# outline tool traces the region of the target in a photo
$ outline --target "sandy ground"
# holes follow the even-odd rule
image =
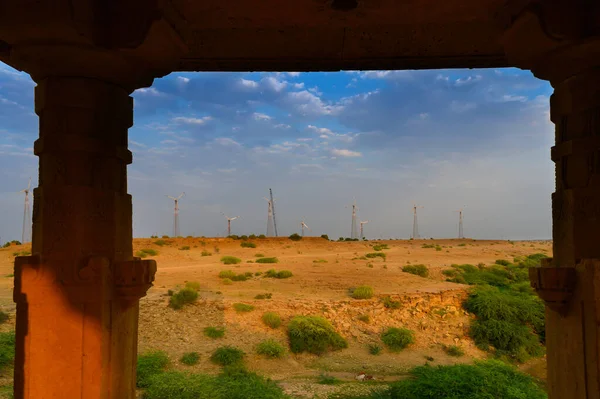
[[[319,238],[305,238],[297,243],[286,238],[252,240],[257,248],[241,248],[240,241],[214,238],[165,239],[166,245],[156,245],[157,239],[134,239],[134,252],[144,249],[157,250],[158,270],[155,283],[140,305],[139,352],[157,349],[168,351],[175,368],[214,373],[219,369],[209,362],[210,353],[219,346],[227,344],[238,346],[246,352],[249,368],[279,381],[288,392],[300,397],[311,397],[316,393],[324,394],[335,388],[314,383],[317,376],[324,371],[343,380],[352,381],[355,374],[363,370],[382,380],[398,379],[410,368],[428,362],[432,364],[448,364],[471,361],[487,355],[474,347],[467,334],[470,317],[459,308],[467,286],[445,282],[441,271],[453,264],[491,264],[496,260],[542,252],[551,256],[551,241],[512,242],[508,241],[443,240],[332,242]],[[273,338],[285,344],[285,323],[296,314],[316,314],[328,318],[349,343],[348,349],[322,356],[288,354],[281,360],[267,360],[255,354],[255,345],[266,338]],[[415,331],[416,343],[399,354],[385,351],[376,357],[368,353],[367,344],[380,343],[378,336],[388,326],[409,328]],[[0,308],[12,314],[15,308],[12,299],[14,253],[29,249],[25,246],[0,249]],[[168,290],[177,290],[188,281],[200,282],[200,300],[177,311],[168,307]],[[283,280],[255,276],[246,281],[225,285],[218,275],[223,269],[238,272],[264,272],[270,268],[291,270],[294,276]],[[275,331],[261,324],[261,316],[266,311],[276,311],[283,317],[284,325]],[[354,300],[348,295],[349,289],[361,285],[372,286],[376,295],[370,300]],[[408,264],[426,264],[431,272],[428,279],[401,272],[401,267]],[[372,250],[374,243],[387,243],[386,259],[359,259]],[[184,352],[199,351],[201,358],[199,364],[191,367],[180,364],[177,360]],[[215,340],[205,337],[202,330],[208,326],[225,326],[225,338]],[[443,351],[443,345],[459,345],[467,355],[462,357],[450,357]],[[387,295],[403,303],[398,310],[385,309],[379,300]],[[252,312],[239,314],[231,308],[234,302],[242,302],[256,306]],[[545,365],[539,362],[523,366],[543,378]],[[254,264],[258,254],[279,259],[277,264]],[[223,265],[220,258],[227,255],[242,258],[242,263],[235,265]],[[272,293],[270,300],[253,299],[256,294]],[[367,323],[358,320],[360,315],[369,315],[371,320]],[[441,249],[423,248],[424,243],[438,245]],[[14,321],[13,317],[2,329],[9,328]],[[211,256],[202,256],[202,251],[211,252]]]

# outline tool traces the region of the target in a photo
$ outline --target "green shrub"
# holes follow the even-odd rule
[[[534,382],[533,378],[520,372],[515,368],[499,361],[489,360],[485,361],[476,361],[474,365],[467,365],[463,364],[448,366],[422,366],[414,368],[411,372],[413,378],[400,381],[392,384],[390,399],[449,399],[470,398],[477,399],[482,398],[523,399],[547,399],[547,394]]]
[[[239,366],[229,366],[224,368],[223,373],[217,376],[212,376],[201,374],[193,374],[174,371],[166,372],[157,376],[152,380],[152,384],[144,393],[144,399],[284,399],[289,398],[274,382],[247,371]]]
[[[293,276],[292,272],[287,270],[276,271],[275,269],[271,269],[266,272],[265,273],[265,277],[272,278],[283,279],[288,278]]]
[[[204,250],[201,252],[201,256],[203,257],[208,256],[212,256],[212,253],[208,251]]]
[[[181,309],[184,305],[188,304],[193,303],[197,300],[198,296],[198,292],[192,289],[188,288],[184,288],[179,291],[173,294],[169,299],[169,306],[174,309]]]
[[[243,235],[239,237],[239,239],[244,241],[248,240],[248,236],[247,235]]]
[[[385,249],[389,249],[387,244],[378,244],[373,246],[373,250],[377,251],[381,251]]]
[[[232,264],[237,264],[241,263],[241,259],[233,256],[223,256],[220,261],[227,265]]]
[[[157,256],[159,252],[153,249],[142,249],[136,253],[136,256],[141,258],[145,258],[148,256]]]
[[[462,247],[465,247],[467,245],[465,243],[461,243],[456,246]]]
[[[448,277],[452,278],[456,277],[457,273],[457,271],[453,269],[447,269],[442,271],[442,274]]]
[[[369,286],[361,286],[354,288],[352,291],[352,298],[357,299],[368,299],[372,298],[373,294],[373,288]]]
[[[264,254],[260,253],[258,253],[254,255],[255,257],[260,258],[264,257]]]
[[[190,250],[190,246],[181,246],[183,247],[179,248],[179,250]]]
[[[285,349],[283,345],[276,341],[272,339],[268,339],[263,341],[257,345],[256,350],[257,354],[265,356],[269,358],[279,358],[283,357],[285,353]]]
[[[265,312],[262,317],[262,321],[268,326],[273,329],[277,328],[281,325],[282,321],[280,317],[277,313],[273,312]]]
[[[288,326],[288,335],[291,352],[296,353],[307,352],[315,354],[321,354],[329,350],[339,350],[347,347],[347,342],[342,336],[338,334],[330,323],[324,318],[317,316],[296,316],[290,322]]]
[[[15,354],[15,333],[16,332],[12,331],[0,333],[0,371],[2,371],[9,367],[13,365]]]
[[[241,313],[253,311],[256,308],[252,305],[241,303],[234,303],[233,306],[234,310]]]
[[[322,234],[320,237],[323,239],[327,240],[328,242],[329,240],[329,238],[327,234]]]
[[[222,283],[225,285],[232,285],[233,283],[233,281],[232,280],[228,278],[224,278],[223,280],[222,278]]]
[[[0,324],[1,324],[5,322],[9,319],[9,315],[3,311],[0,311]]]
[[[245,241],[240,243],[241,247],[246,248],[256,248],[256,244],[252,242]]]
[[[200,358],[200,356],[198,352],[188,352],[190,353],[186,353],[180,358],[180,362],[186,365],[194,365],[198,363]]]
[[[261,234],[257,237],[260,239],[264,239],[267,237],[263,234]]]
[[[377,355],[381,354],[382,349],[381,346],[380,346],[376,344],[370,344],[368,345],[369,353],[372,355]]]
[[[511,264],[510,263],[508,260],[499,259],[501,260],[497,260],[496,259],[495,264],[503,266],[507,266]]]
[[[414,334],[411,330],[403,328],[396,328],[392,327],[386,329],[381,335],[381,339],[384,344],[392,351],[397,352],[402,350],[414,342]]]
[[[255,239],[258,237],[254,234],[251,234],[247,237],[250,239]]]
[[[363,322],[365,323],[369,323],[370,321],[370,316],[368,314],[364,314],[357,317],[358,320]]]
[[[223,366],[227,366],[236,364],[241,363],[246,354],[242,350],[232,346],[226,345],[216,349],[211,356],[210,360],[214,363]]]
[[[293,241],[298,241],[302,239],[302,236],[298,235],[300,234],[295,233],[291,235],[290,234],[289,239]]]
[[[324,259],[316,259],[318,260],[313,260],[313,263],[328,263],[328,261]]]
[[[435,245],[433,244],[424,244],[423,243],[422,248],[426,249],[435,248]]]
[[[341,382],[340,381],[340,380],[335,377],[325,373],[321,373],[316,381],[320,384],[327,385],[335,385]]]
[[[465,353],[463,349],[458,346],[454,345],[450,345],[452,346],[448,346],[444,347],[444,350],[449,356],[458,357],[464,356]]]
[[[231,281],[245,281],[252,277],[252,273],[248,272],[237,274],[234,272],[230,270],[224,270],[219,273],[218,277],[224,279],[228,279]]]
[[[485,348],[490,345],[494,347],[499,354],[506,354],[520,361],[526,360],[527,356],[541,356],[543,352],[542,344],[545,340],[545,308],[543,302],[535,295],[528,293],[523,293],[513,290],[504,290],[494,287],[480,287],[471,291],[463,306],[466,310],[474,314],[478,317],[471,325],[470,335],[478,346]]]
[[[223,327],[219,327],[207,326],[209,327],[205,327],[203,331],[205,336],[206,336],[213,339],[221,338],[224,336],[225,332],[225,328]]]
[[[383,302],[385,308],[392,309],[398,309],[402,306],[400,301],[396,301],[391,299],[391,297],[387,296],[382,299],[382,303]]]
[[[191,289],[195,291],[199,291],[200,289],[200,284],[199,282],[189,281],[185,283],[185,288],[187,288]]]
[[[428,277],[429,273],[428,267],[422,264],[418,264],[416,265],[406,265],[402,267],[402,271],[408,273],[416,275],[423,277]]]
[[[256,259],[256,263],[277,263],[279,262],[278,258],[274,257],[264,257]]]
[[[149,386],[153,377],[158,374],[163,373],[169,364],[169,360],[167,354],[162,351],[155,351],[144,354],[138,356],[137,363],[137,379],[136,384],[138,388],[145,388]]]
[[[167,235],[162,235],[161,238],[166,239],[171,238]]]
[[[385,260],[387,255],[385,253],[381,252],[376,252],[372,253],[367,253],[365,256],[368,258],[373,258],[380,257]]]

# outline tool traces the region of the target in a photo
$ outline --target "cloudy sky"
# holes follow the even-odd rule
[[[165,195],[187,194],[181,201],[181,235],[219,236],[226,233],[226,222],[221,213],[242,217],[232,223],[233,234],[266,233],[268,188],[273,188],[280,236],[298,232],[302,216],[316,235],[326,233],[335,238],[350,235],[351,211],[348,207],[356,198],[360,220],[369,220],[364,233],[370,238],[389,237],[408,238],[412,231],[412,202],[425,206],[419,210],[419,230],[423,237],[456,237],[458,220],[457,209],[464,207],[465,236],[476,238],[532,239],[551,237],[550,195],[553,190],[554,169],[548,153],[553,141],[553,125],[549,122],[549,85],[518,69],[490,70],[384,71],[324,73],[175,73],[156,81],[152,87],[135,91],[135,126],[130,130],[129,141],[135,162],[129,167],[129,191],[134,197],[134,236],[172,234],[172,202]],[[32,145],[37,136],[37,118],[33,110],[33,81],[27,76],[0,63],[0,240],[21,237],[23,196],[19,193],[31,175],[36,185],[37,159],[32,153]]]

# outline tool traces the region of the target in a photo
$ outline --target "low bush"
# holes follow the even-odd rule
[[[246,248],[256,248],[256,244],[252,242],[245,241],[240,243],[241,247]]]
[[[325,373],[321,373],[316,381],[320,384],[327,385],[335,385],[341,382],[341,381],[334,376]]]
[[[212,253],[208,251],[204,250],[201,252],[201,256],[203,257],[208,256],[212,256]]]
[[[402,271],[408,273],[416,275],[423,277],[428,277],[429,273],[428,267],[422,264],[418,264],[416,265],[406,265],[402,267]]]
[[[328,261],[324,259],[316,259],[318,260],[313,260],[313,263],[328,263]]]
[[[297,316],[292,319],[288,325],[288,335],[291,352],[296,353],[307,352],[319,355],[324,353],[329,350],[333,351],[346,348],[347,344],[346,340],[336,332],[332,325],[325,319],[318,316]]]
[[[426,249],[435,248],[435,245],[433,244],[424,244],[423,243],[422,248]]]
[[[157,256],[159,252],[153,249],[140,249],[136,254],[136,256],[141,258],[145,258],[148,256]]]
[[[401,308],[402,305],[400,301],[393,300],[391,297],[387,296],[382,299],[382,300],[384,307],[390,309],[397,309]]]
[[[352,298],[357,299],[368,299],[372,298],[373,294],[373,288],[369,286],[361,286],[354,288],[352,291]]]
[[[210,337],[208,338],[216,339],[224,337],[225,332],[225,328],[223,327],[219,327],[207,326],[209,327],[205,327],[203,331],[205,336]]]
[[[392,327],[386,329],[381,335],[380,337],[383,343],[392,351],[396,352],[400,351],[404,349],[414,342],[414,334],[411,330],[403,328],[396,328]]]
[[[363,322],[365,323],[369,323],[370,321],[370,316],[368,314],[364,314],[357,317],[358,320]]]
[[[185,288],[187,288],[191,289],[195,291],[199,291],[200,289],[200,284],[199,282],[189,281],[185,283]]]
[[[0,324],[1,324],[5,322],[9,319],[9,315],[3,311],[0,311]]]
[[[275,269],[271,269],[264,273],[265,277],[272,278],[283,279],[288,278],[293,276],[292,272],[288,270],[286,270],[276,271]]]
[[[414,368],[410,373],[413,378],[400,381],[391,385],[390,399],[427,399],[431,398],[440,399],[477,398],[530,399],[546,399],[547,395],[535,382],[531,376],[519,372],[516,368],[496,360],[489,360],[485,361],[476,361],[474,365],[467,365],[463,364],[448,366],[422,366]]]
[[[211,356],[210,360],[214,363],[223,366],[227,366],[241,363],[245,357],[245,353],[240,349],[232,346],[226,345],[216,349]]]
[[[153,379],[152,384],[144,393],[144,399],[286,399],[290,397],[285,395],[275,382],[247,371],[239,366],[229,366],[224,368],[223,372],[217,376],[211,376],[203,374],[195,374],[170,371],[157,376]]]
[[[376,344],[369,344],[368,347],[369,353],[372,355],[377,355],[381,354],[382,350],[381,346],[380,346]]]
[[[500,259],[495,261],[495,264],[503,266],[507,266],[511,264],[510,263],[508,260]]]
[[[241,303],[234,303],[233,306],[234,310],[240,313],[249,312],[254,310],[256,308],[252,305]]]
[[[251,234],[247,236],[249,237],[247,238],[251,239],[255,239],[258,237],[254,234]]]
[[[283,345],[276,341],[272,339],[267,339],[258,344],[256,348],[256,353],[264,356],[270,358],[280,358],[284,356],[286,350]]]
[[[464,356],[465,353],[463,349],[458,346],[454,345],[450,345],[452,346],[446,346],[445,345],[444,350],[449,356],[458,357]]]
[[[190,250],[190,246],[183,246],[178,249],[183,251],[186,250]]]
[[[261,234],[257,237],[260,239],[264,239],[267,237],[263,234]]]
[[[229,278],[223,278],[222,281],[223,284],[226,285],[232,285],[233,283],[233,281]]]
[[[327,234],[324,234],[320,236],[321,238],[329,241],[329,238]]]
[[[382,252],[376,252],[372,253],[367,253],[365,256],[368,258],[373,258],[380,257],[385,260],[386,258],[386,254]]]
[[[169,363],[169,359],[166,353],[162,351],[155,351],[154,352],[150,352],[138,356],[137,363],[137,377],[136,384],[138,388],[145,388],[149,386],[153,377],[164,372]]]
[[[254,255],[255,257],[260,258],[264,257],[264,254],[260,253],[258,253]]]
[[[200,356],[198,352],[188,352],[190,353],[186,353],[180,358],[180,362],[186,365],[194,365],[198,363],[200,358]]]
[[[241,263],[241,259],[233,256],[224,256],[220,259],[221,261],[221,262],[227,265],[232,264],[237,264]]]
[[[291,235],[290,234],[289,239],[293,241],[298,241],[302,239],[302,236],[298,235],[300,234],[295,233]]]
[[[12,366],[14,361],[15,353],[15,333],[16,332],[12,331],[0,333],[0,372]]]
[[[377,244],[373,246],[373,250],[377,251],[381,251],[385,249],[389,249],[388,245],[386,244]]]
[[[219,273],[218,277],[222,279],[228,279],[232,281],[245,281],[252,277],[253,274],[251,272],[247,272],[238,274],[230,270],[224,270]]]
[[[248,236],[247,235],[243,235],[239,237],[239,239],[244,241],[248,240]]]
[[[280,317],[277,313],[273,312],[265,312],[262,317],[262,321],[268,326],[273,329],[277,328],[281,325],[282,321]]]
[[[198,296],[198,292],[196,290],[189,288],[183,288],[177,292],[172,295],[169,299],[169,306],[172,308],[177,310],[182,308],[184,305],[193,303],[197,300]]]
[[[278,258],[274,257],[262,257],[257,259],[256,258],[256,263],[277,263],[279,262]]]

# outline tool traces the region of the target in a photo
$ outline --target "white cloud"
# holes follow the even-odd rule
[[[255,112],[254,114],[253,112],[253,118],[256,120],[262,120],[267,121],[272,119],[272,117],[263,113],[259,113]]]
[[[245,87],[248,88],[256,88],[259,86],[258,82],[255,81],[242,78],[240,80],[240,84]]]
[[[217,172],[228,174],[236,172],[238,170],[235,168],[220,168],[216,170],[219,171]]]
[[[181,76],[177,76],[177,80],[182,83],[186,84],[189,83],[190,79],[186,77]]]
[[[280,92],[286,88],[288,84],[286,81],[281,81],[277,79],[277,78],[273,76],[268,76],[270,77],[266,77],[261,80],[265,85],[268,88],[276,92]]]
[[[296,77],[300,76],[301,73],[299,72],[287,72],[287,74],[291,77]]]
[[[328,128],[320,128],[309,124],[308,127],[308,129],[313,131],[322,135],[331,135],[335,134]]]
[[[212,117],[208,116],[206,116],[201,118],[187,117],[176,117],[172,118],[172,121],[176,123],[188,124],[197,125],[203,125],[212,120]]]
[[[332,155],[342,157],[361,157],[362,155],[360,152],[348,150],[349,149],[332,149],[331,151]]]
[[[238,147],[242,145],[241,144],[233,139],[225,137],[214,138],[214,142],[222,146],[234,146]]]

